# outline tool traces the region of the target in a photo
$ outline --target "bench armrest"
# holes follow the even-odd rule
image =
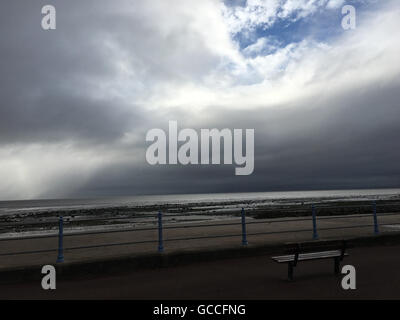
[[[342,242],[341,253],[340,260],[341,262],[344,258],[346,251],[347,244],[345,240],[343,240]]]
[[[295,252],[293,265],[296,266],[298,261],[299,256],[301,249],[301,245],[299,244],[296,245],[296,250]]]

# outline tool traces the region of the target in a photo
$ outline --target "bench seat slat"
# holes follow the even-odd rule
[[[317,255],[340,255],[341,252],[338,250],[332,250],[330,251],[316,252],[304,253],[300,253],[299,256],[299,260],[300,258],[301,257],[311,257]],[[285,255],[274,257],[272,258],[289,259],[294,258],[295,255],[293,254],[288,254],[290,255]]]
[[[306,253],[300,253],[298,257],[298,261],[300,261],[322,259],[332,258],[341,256],[341,251],[339,250],[333,250],[329,251],[318,252]],[[294,253],[289,255],[277,256],[271,258],[275,261],[279,263],[283,263],[287,262],[294,261],[295,257]],[[344,256],[348,256],[347,252],[346,254],[345,252]]]

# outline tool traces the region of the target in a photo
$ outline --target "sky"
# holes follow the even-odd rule
[[[400,123],[400,36],[400,4],[398,0],[204,0],[198,1],[176,0],[108,0],[55,1],[1,0],[0,9],[0,200],[19,199],[117,196],[148,194],[232,192],[400,187],[399,151]],[[234,165],[149,165],[146,161],[146,133],[153,128],[167,129],[170,120],[177,121],[180,128],[255,129],[255,153],[254,174],[246,176],[234,176]],[[347,4],[356,7],[357,25],[355,30],[344,30],[341,25],[342,7]],[[49,3],[56,8],[57,30],[43,30],[41,8]]]

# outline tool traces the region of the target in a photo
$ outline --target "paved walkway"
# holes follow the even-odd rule
[[[205,227],[173,229],[164,229],[164,245],[166,254],[179,251],[213,249],[241,247],[241,229],[240,218],[226,221],[218,221],[219,226],[214,227],[206,226],[211,222],[203,223],[184,224],[188,226],[201,225]],[[249,246],[256,245],[279,244],[296,241],[307,241],[312,239],[312,222],[311,217],[259,220],[247,219],[247,229]],[[54,264],[57,257],[57,252],[16,255],[10,256],[1,256],[1,253],[51,249],[57,249],[58,238],[47,238],[45,239],[35,239],[0,241],[0,270],[5,269],[30,265]],[[321,218],[317,220],[319,239],[333,239],[348,238],[373,235],[373,219],[372,214],[364,217],[352,216],[340,216],[327,219]],[[157,252],[157,242],[140,244],[73,250],[65,249],[65,262],[75,262],[129,255],[138,255]],[[149,231],[136,231],[91,235],[68,236],[64,237],[64,247],[66,248],[124,242],[143,241],[153,240],[157,241],[158,237],[157,230]],[[400,215],[379,216],[380,233],[400,232]],[[206,239],[171,241],[170,239],[229,235],[238,235],[233,237]],[[238,225],[221,225],[237,221]],[[366,227],[348,228],[355,225],[363,225]],[[258,233],[271,233],[271,234],[252,235]],[[322,229],[334,228],[329,230]]]
[[[350,290],[346,291],[341,288],[341,276],[334,276],[332,260],[328,260],[299,263],[295,270],[295,281],[291,282],[286,281],[287,269],[286,265],[280,265],[273,262],[268,256],[246,257],[205,262],[189,265],[155,269],[135,270],[112,276],[82,277],[65,280],[62,274],[57,276],[57,289],[53,291],[46,291],[41,289],[40,280],[12,285],[1,285],[0,299],[145,299],[281,299],[400,299],[400,253],[400,245],[353,248],[349,250],[350,256],[344,260],[344,264],[352,264],[356,269],[356,290]]]

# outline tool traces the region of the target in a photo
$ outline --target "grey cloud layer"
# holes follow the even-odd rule
[[[143,1],[121,1],[118,6],[108,1],[7,1],[0,3],[0,97],[0,151],[7,150],[4,167],[12,170],[0,171],[0,190],[3,198],[82,196],[158,193],[249,191],[296,189],[370,187],[400,187],[398,139],[400,132],[400,81],[373,82],[353,90],[344,88],[338,92],[329,90],[275,105],[248,109],[244,99],[242,108],[233,108],[221,98],[217,107],[211,103],[197,114],[191,104],[169,109],[160,107],[165,88],[182,86],[184,93],[186,84],[202,87],[211,71],[219,70],[220,62],[229,64],[233,58],[219,54],[194,21],[189,5],[177,0],[170,1],[171,10],[166,2],[150,5]],[[153,167],[146,164],[144,156],[146,130],[157,127],[167,128],[168,120],[178,120],[180,127],[209,128],[256,128],[255,173],[247,177],[234,176],[234,166],[177,166]],[[29,146],[37,145],[46,153],[54,145],[68,144],[78,155],[82,151],[94,151],[91,156],[84,155],[72,168],[66,158],[52,154],[51,161],[59,167],[58,174],[52,173],[45,180],[31,178],[36,167],[30,159]],[[52,33],[40,30],[40,8],[49,2],[57,7],[57,30]],[[19,177],[21,186],[25,186],[21,174],[33,184],[29,187],[11,190],[9,185]],[[81,177],[86,167],[80,168],[79,161],[89,163],[104,157],[104,161],[91,166],[90,174]],[[14,146],[27,147],[26,153],[15,155]],[[337,74],[327,75],[321,69],[322,81]],[[197,97],[189,95],[194,105],[198,104]],[[69,169],[74,175],[67,178]],[[49,184],[39,188],[40,183]]]
[[[78,192],[90,190],[90,194],[123,194],[128,195],[133,192],[145,193],[214,192],[242,192],[251,191],[300,189],[398,187],[400,180],[398,137],[400,136],[400,109],[398,104],[400,83],[395,83],[392,88],[382,89],[374,86],[361,91],[350,91],[334,100],[325,101],[323,106],[313,101],[302,101],[301,108],[278,111],[255,110],[249,114],[248,112],[227,110],[216,112],[209,110],[210,120],[200,124],[199,128],[209,125],[221,128],[228,127],[240,128],[255,127],[256,133],[255,148],[256,154],[254,175],[239,177],[233,175],[234,166],[196,166],[190,167],[176,166],[152,167],[144,165],[140,171],[134,165],[107,170],[107,178],[97,177]],[[108,188],[110,181],[117,182],[112,189]]]

